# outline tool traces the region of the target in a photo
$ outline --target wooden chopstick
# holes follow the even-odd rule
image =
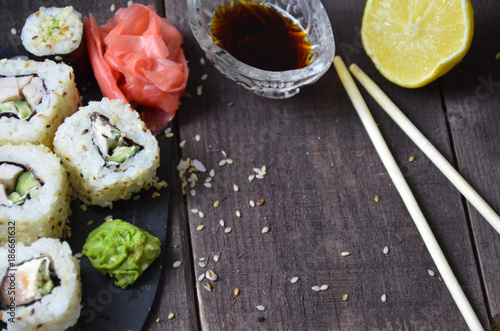
[[[460,174],[442,155],[432,144],[416,127],[376,84],[355,64],[351,64],[349,68],[352,73],[385,111],[409,137],[436,166],[491,225],[500,235],[500,217],[467,182]]]
[[[341,58],[336,56],[333,62],[339,76],[361,120],[381,159],[404,202],[433,260],[452,296],[467,324],[471,330],[484,330],[452,271],[416,200],[390,151],[353,79]]]

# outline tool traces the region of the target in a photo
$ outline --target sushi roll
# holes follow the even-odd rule
[[[75,324],[80,316],[82,291],[81,286],[79,261],[74,257],[68,244],[52,238],[41,238],[28,246],[21,243],[16,244],[12,243],[7,247],[0,248],[0,266],[2,310],[0,314],[2,319],[7,325],[8,330],[48,330],[55,331],[67,329]]]
[[[74,195],[87,204],[97,205],[112,208],[112,201],[130,199],[133,193],[137,193],[142,189],[154,184],[157,169],[159,165],[159,151],[158,142],[140,119],[139,114],[128,105],[121,100],[112,100],[104,98],[98,102],[91,102],[66,120],[58,129],[54,141],[54,150],[62,161],[68,172]]]
[[[41,237],[61,238],[66,221],[70,212],[71,191],[65,170],[58,158],[50,149],[42,145],[14,145],[9,144],[0,146],[0,246],[5,245],[13,236],[18,243],[30,244]]]
[[[86,49],[84,38],[82,15],[71,6],[61,8],[57,7],[46,8],[41,6],[38,11],[30,15],[27,19],[21,33],[22,44],[35,60],[47,58],[57,62],[62,61],[73,67],[77,73],[85,73],[89,71],[90,65]]]
[[[43,144],[51,148],[56,129],[63,122],[64,118],[70,115],[76,111],[80,102],[79,93],[76,87],[72,68],[64,64],[57,64],[49,59],[43,62],[1,59],[0,64],[0,145],[11,143],[17,144],[23,142],[37,144]]]

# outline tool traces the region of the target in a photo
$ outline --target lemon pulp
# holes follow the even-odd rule
[[[423,86],[443,75],[463,59],[471,44],[473,32],[473,11],[469,0],[368,0],[366,4],[362,22],[361,35],[364,48],[380,72],[389,80],[401,86],[412,88]]]

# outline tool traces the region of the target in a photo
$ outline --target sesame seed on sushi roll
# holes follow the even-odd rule
[[[29,245],[20,243],[0,248],[0,268],[1,318],[7,325],[8,330],[40,330],[63,331],[74,325],[80,316],[82,291],[81,286],[79,261],[74,257],[68,244],[52,238],[42,238]]]
[[[74,81],[73,69],[65,64],[57,64],[49,59],[43,62],[1,59],[0,64],[0,144],[12,143],[16,144],[23,143],[43,144],[52,149],[52,143],[56,129],[63,122],[64,118],[74,113],[78,108],[80,101],[79,94]]]
[[[21,33],[22,44],[35,60],[39,60],[45,58],[58,62],[62,61],[74,68],[78,75],[83,75],[90,70],[90,64],[86,50],[84,38],[82,15],[71,6],[64,7],[40,7],[38,11],[30,15],[27,19]]]
[[[159,147],[156,139],[141,120],[139,114],[128,105],[121,100],[112,100],[105,98],[98,102],[91,102],[66,120],[58,129],[54,141],[54,148],[67,170],[74,195],[85,203],[99,206],[112,208],[113,201],[130,199],[133,194],[154,184],[157,169],[159,165]]]
[[[14,145],[8,144],[0,146],[0,246],[5,245],[9,239],[14,237],[17,242],[29,244],[41,237],[61,238],[70,211],[71,195],[71,188],[67,179],[67,175],[58,157],[46,146],[26,144],[22,145]]]

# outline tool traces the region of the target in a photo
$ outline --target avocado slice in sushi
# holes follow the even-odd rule
[[[107,117],[97,113],[93,113],[90,118],[92,123],[91,128],[92,128],[93,140],[103,158],[106,162],[106,165],[119,164],[134,156],[142,147],[136,144],[131,140],[126,137],[126,133],[119,130],[116,126],[112,125]]]
[[[2,298],[4,303],[8,303],[15,299],[16,306],[28,305],[48,294],[59,284],[59,279],[54,273],[51,268],[51,259],[47,255],[24,262],[8,269],[2,283],[1,290]],[[9,277],[9,275],[14,273],[15,277]],[[10,289],[15,287],[15,292]]]

